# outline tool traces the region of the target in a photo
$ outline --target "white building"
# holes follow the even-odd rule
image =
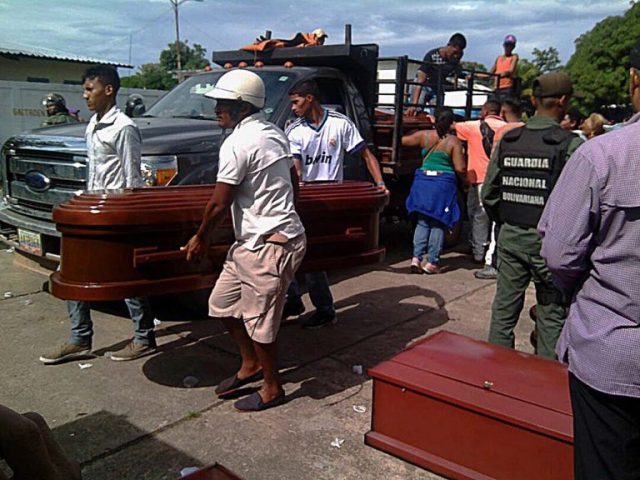
[[[52,92],[61,94],[65,98],[67,106],[79,110],[81,117],[88,119],[91,115],[82,96],[81,79],[82,75],[87,68],[94,65],[108,65],[118,68],[133,68],[130,65],[108,60],[85,57],[47,50],[0,44],[0,146],[9,137],[20,132],[40,127],[46,114],[42,104],[43,97]],[[147,107],[162,95],[165,91],[121,88],[118,98],[118,104],[122,107],[131,93],[139,93],[145,98]]]

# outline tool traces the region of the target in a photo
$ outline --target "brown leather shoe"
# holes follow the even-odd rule
[[[128,361],[137,359],[150,354],[154,353],[158,350],[155,345],[146,345],[131,341],[122,349],[118,351],[112,352],[110,358],[115,361]]]
[[[52,365],[74,360],[90,358],[95,357],[91,352],[91,344],[77,345],[69,343],[65,343],[49,353],[40,356],[39,360],[45,364]]]

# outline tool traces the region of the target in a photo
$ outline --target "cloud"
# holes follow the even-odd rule
[[[515,34],[519,40],[517,50],[522,57],[529,57],[532,49],[556,46],[564,63],[568,60],[574,49],[573,40],[607,16],[622,14],[628,7],[628,0],[610,0],[606,2],[594,0],[497,0],[440,1],[430,0],[354,0],[347,2],[332,2],[325,0],[206,0],[185,2],[179,7],[181,38],[203,45],[207,50],[234,49],[248,43],[268,29],[278,38],[289,38],[297,31],[309,31],[322,26],[329,34],[330,44],[343,41],[344,23],[353,24],[353,42],[358,43],[379,43],[383,55],[406,55],[420,59],[428,49],[445,43],[452,33],[459,31],[467,35],[468,43],[464,59],[478,61],[489,66],[500,51],[502,40],[507,33]],[[13,39],[35,47],[42,46],[69,53],[127,62],[131,53],[131,62],[137,65],[157,61],[160,51],[176,39],[170,0],[70,0],[55,2],[48,0],[0,0],[0,17],[3,21],[2,39]]]

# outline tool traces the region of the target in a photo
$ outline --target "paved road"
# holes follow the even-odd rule
[[[64,303],[43,291],[44,277],[15,266],[13,253],[0,249],[0,320],[2,327],[0,342],[4,364],[0,372],[0,403],[20,411],[34,410],[42,413],[67,451],[82,463],[85,480],[153,480],[178,478],[181,468],[220,462],[247,480],[290,479],[433,479],[440,477],[364,445],[363,436],[370,427],[372,379],[352,373],[352,365],[372,366],[402,351],[408,343],[443,329],[482,339],[486,338],[495,282],[473,279],[474,267],[466,256],[453,252],[444,255],[445,273],[434,276],[408,274],[410,233],[400,225],[385,233],[391,239],[387,261],[373,268],[351,270],[330,276],[339,314],[339,324],[309,333],[293,322],[283,327],[280,339],[281,361],[290,402],[280,408],[256,414],[237,414],[229,402],[216,399],[212,387],[236,370],[239,356],[218,322],[197,316],[176,298],[155,299],[160,351],[156,355],[128,363],[116,363],[103,356],[90,360],[91,368],[80,369],[78,361],[58,366],[42,366],[37,357],[66,338],[68,327]],[[107,304],[94,314],[95,328],[94,349],[100,354],[120,348],[131,334],[131,326],[124,310]],[[523,317],[517,330],[519,350],[531,351],[527,339],[533,323]],[[200,380],[195,388],[185,388],[183,381],[189,375]],[[340,449],[330,445],[335,438],[345,440]],[[365,406],[366,413],[355,412],[353,406]]]

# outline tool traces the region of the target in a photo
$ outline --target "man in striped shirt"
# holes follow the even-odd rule
[[[569,382],[574,418],[574,460],[576,480],[617,479],[639,479],[640,473],[640,191],[638,187],[640,179],[640,40],[631,51],[630,96],[636,113],[624,127],[588,141],[571,157],[551,194],[538,226],[543,239],[541,252],[557,286],[573,296],[569,314],[557,344],[556,351],[559,359],[569,363]]]

